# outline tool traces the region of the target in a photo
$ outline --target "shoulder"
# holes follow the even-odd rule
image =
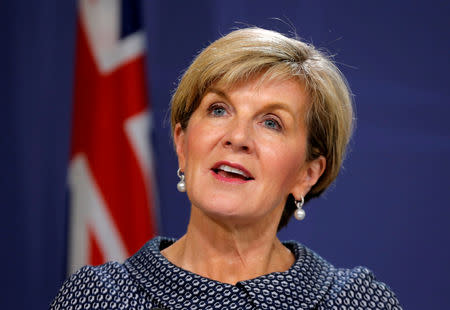
[[[313,288],[308,296],[315,296],[315,306],[322,310],[329,309],[385,309],[400,310],[402,309],[395,295],[387,285],[377,280],[373,273],[368,268],[362,267],[356,267],[351,269],[337,268],[324,259],[317,253],[301,244],[293,241],[283,243],[295,254],[296,262],[294,265],[298,275],[304,280],[309,280],[306,284]]]
[[[86,266],[80,269],[66,280],[51,304],[50,310],[67,309],[148,309],[158,303],[152,290],[160,288],[157,284],[161,284],[161,271],[157,268],[162,268],[161,265],[162,256],[159,251],[159,246],[166,246],[172,243],[174,239],[159,237],[155,237],[144,245],[139,251],[129,258],[123,263],[111,262],[98,266]],[[153,282],[147,281],[152,278]],[[157,257],[160,257],[158,262]]]
[[[66,280],[49,308],[53,310],[62,309],[70,309],[71,306],[88,305],[94,309],[115,308],[119,308],[129,303],[130,299],[139,300],[138,286],[134,283],[126,269],[122,264],[110,262],[99,266],[85,266],[72,275]]]
[[[382,282],[378,281],[372,272],[367,268],[359,266],[352,269],[334,269],[334,273],[333,280],[328,293],[324,301],[324,309],[331,309],[345,307],[345,309],[385,309],[400,310],[402,309],[396,296],[388,286]]]

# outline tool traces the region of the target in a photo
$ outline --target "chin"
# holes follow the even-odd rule
[[[212,218],[219,221],[223,220],[224,221],[236,220],[238,222],[246,221],[244,220],[250,221],[252,214],[248,208],[244,209],[243,207],[248,206],[248,203],[240,202],[234,202],[230,199],[222,200],[214,200],[214,199],[205,203],[201,203],[193,204],[193,206],[199,209],[203,213]]]
[[[209,203],[208,205],[201,208],[204,212],[210,214],[214,214],[215,216],[224,217],[238,217],[243,215],[242,205],[235,205],[231,203],[227,202],[229,203]]]

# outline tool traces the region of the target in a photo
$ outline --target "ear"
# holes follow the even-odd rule
[[[174,130],[174,139],[175,147],[178,159],[179,168],[183,171],[185,170],[185,133],[180,124],[181,123],[177,123]]]
[[[291,193],[292,193],[296,200],[301,200],[301,197],[305,197],[310,190],[317,182],[325,170],[326,166],[326,160],[324,156],[320,156],[312,161],[306,162],[299,175],[299,177]]]

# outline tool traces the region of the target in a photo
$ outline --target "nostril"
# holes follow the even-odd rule
[[[236,150],[237,151],[249,152],[250,151],[250,147],[245,143],[234,143],[229,140],[225,141],[224,141],[223,145],[228,148],[232,148]]]

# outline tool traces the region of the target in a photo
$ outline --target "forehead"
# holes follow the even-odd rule
[[[217,79],[210,87],[218,88],[229,91],[238,88],[251,84],[257,89],[261,87],[266,86],[269,84],[278,84],[284,82],[290,81],[299,83],[302,86],[304,86],[304,81],[298,76],[293,76],[284,71],[265,70],[265,71],[253,73],[244,71],[245,72],[238,72],[234,75],[230,75]]]
[[[227,81],[220,80],[208,87],[202,97],[203,97],[209,93],[215,93],[224,97],[233,94],[245,92],[249,94],[265,97],[269,100],[273,100],[288,103],[301,103],[302,107],[308,105],[309,97],[305,83],[299,77],[276,77],[264,75],[258,75],[243,81],[239,81],[231,83]]]

